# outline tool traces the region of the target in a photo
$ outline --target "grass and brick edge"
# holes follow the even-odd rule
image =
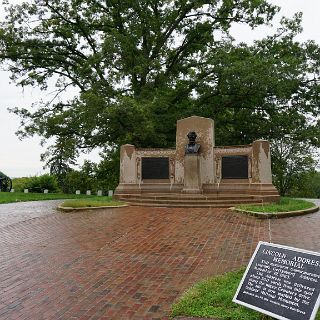
[[[111,200],[107,201],[101,201],[86,199],[80,199],[76,200],[72,199],[74,200],[67,200],[58,206],[58,210],[63,211],[77,211],[90,210],[109,209],[113,209],[118,208],[125,207],[129,206],[126,203],[118,201]]]
[[[272,320],[273,318],[254,310],[245,307],[235,303],[232,300],[236,292],[243,275],[245,271],[245,267],[219,275],[203,279],[199,282],[193,285],[182,294],[171,307],[170,319],[177,320],[234,320],[238,319],[245,320]],[[316,316],[315,320],[320,320],[320,312],[318,312]]]
[[[278,212],[259,212],[242,209],[235,207],[232,208],[234,211],[251,215],[259,219],[265,219],[282,218],[298,216],[317,212],[319,210],[319,206],[315,206],[310,208],[301,210],[290,211]]]
[[[121,204],[123,205],[112,206],[108,206],[90,207],[83,207],[77,208],[71,207],[67,207],[61,206],[63,205],[58,206],[58,210],[67,212],[72,211],[79,211],[90,210],[107,209],[112,209],[126,207],[129,205],[125,204]]]
[[[193,285],[182,294],[171,307],[170,319],[178,320],[198,320],[202,319],[219,320],[235,319],[250,320],[261,320],[272,319],[269,317],[264,318],[264,315],[262,315],[257,312],[232,302],[233,297],[242,278],[245,268],[240,269],[212,277],[206,278]]]
[[[297,199],[285,197],[281,197],[279,203],[264,203],[257,205],[241,205],[231,208],[234,211],[250,215],[260,219],[281,218],[298,216],[313,213],[319,210],[318,206],[312,202],[301,199]]]

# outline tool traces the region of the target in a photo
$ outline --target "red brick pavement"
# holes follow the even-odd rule
[[[53,211],[56,201],[29,205],[28,210],[21,204],[0,206],[0,319],[166,319],[171,305],[178,296],[193,283],[205,277],[231,270],[247,263],[259,240],[268,241],[270,234],[273,242],[282,243],[320,251],[320,234],[317,229],[320,225],[320,214],[274,221],[260,220],[223,209],[147,208],[132,207],[110,210],[91,211],[72,213],[61,213]],[[11,212],[16,212],[16,218],[9,218]],[[24,213],[24,219],[19,218],[19,211]],[[39,205],[46,214],[39,214]],[[8,216],[9,222],[4,218]]]

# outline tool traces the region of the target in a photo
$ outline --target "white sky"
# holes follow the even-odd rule
[[[18,117],[8,112],[6,108],[30,106],[32,102],[46,97],[43,92],[35,88],[25,88],[24,91],[20,88],[15,87],[10,81],[8,73],[0,70],[0,171],[1,171],[12,177],[29,176],[43,173],[43,163],[40,162],[40,154],[46,150],[40,146],[40,138],[31,138],[21,141],[16,137],[15,132],[19,127],[20,121]],[[320,21],[319,17],[320,7],[320,0],[272,0],[271,2],[280,6],[282,9],[278,17],[284,16],[291,17],[296,12],[303,11],[303,32],[297,39],[303,41],[310,40],[314,40],[320,44]],[[253,31],[248,27],[241,25],[237,25],[232,30],[232,34],[236,39],[247,42],[251,42],[255,39],[260,38],[273,31],[271,27],[261,27]],[[85,158],[89,158],[92,160],[98,160],[97,152],[88,156],[84,156],[80,162]],[[0,20],[4,14],[2,7],[0,7]],[[9,0],[9,3],[18,3],[23,1],[13,0]],[[274,28],[278,27],[275,23]]]

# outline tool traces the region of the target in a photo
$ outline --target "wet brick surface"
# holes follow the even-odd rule
[[[41,202],[0,205],[0,319],[167,319],[170,306],[179,295],[192,284],[200,279],[234,269],[247,263],[259,240],[275,242],[312,250],[320,251],[320,213],[300,217],[274,220],[260,220],[223,209],[148,208],[136,207],[69,213],[62,213],[54,210],[59,201]]]

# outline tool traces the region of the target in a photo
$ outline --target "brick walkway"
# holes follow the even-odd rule
[[[0,205],[0,319],[166,319],[171,305],[178,296],[193,283],[205,277],[231,270],[247,263],[259,240],[275,242],[320,251],[320,213],[300,217],[269,221],[258,220],[223,209],[178,209],[129,207],[107,211],[72,213],[62,213],[54,211],[57,201]]]

